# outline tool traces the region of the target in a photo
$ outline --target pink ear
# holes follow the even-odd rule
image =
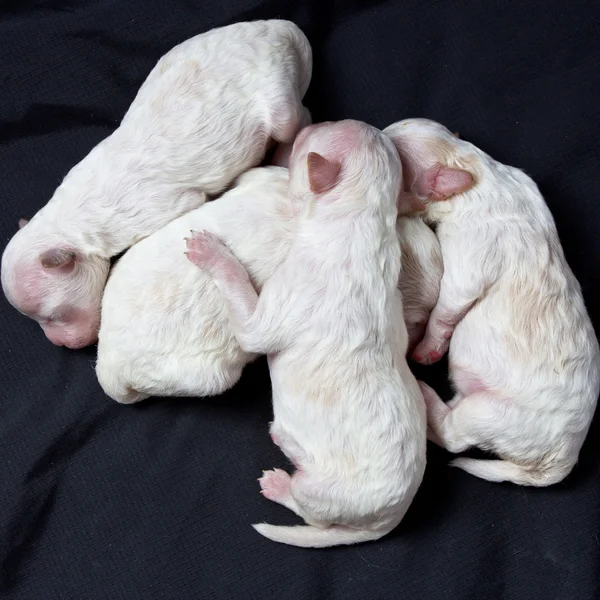
[[[21,229],[29,222],[27,219],[21,218],[18,223],[19,227],[19,229]]]
[[[61,248],[55,248],[44,252],[39,255],[39,259],[42,266],[47,269],[51,269],[70,266],[74,264],[76,256],[75,252],[72,250]]]
[[[446,167],[442,165],[437,164],[421,173],[417,178],[413,185],[413,191],[417,196],[431,200],[438,201],[445,200],[456,194],[462,193],[468,190],[475,184],[472,175],[465,170]]]
[[[316,152],[308,152],[307,162],[309,181],[311,191],[315,193],[322,193],[332,188],[336,185],[341,168],[339,163],[330,161]]]

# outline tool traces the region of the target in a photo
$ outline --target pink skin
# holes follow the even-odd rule
[[[264,471],[262,477],[258,479],[261,489],[261,493],[268,499],[282,505],[298,514],[299,509],[291,494],[290,489],[292,478],[288,473],[280,469],[274,469],[269,471]]]
[[[445,321],[436,317],[432,314],[430,318],[424,338],[417,346],[412,355],[413,359],[418,363],[426,365],[439,361],[448,350],[450,339],[454,329],[455,324],[449,321]]]
[[[477,377],[468,372],[457,369],[450,364],[449,368],[455,388],[459,391],[462,396],[469,396],[471,395],[490,391],[490,389]]]
[[[92,303],[85,307],[72,308],[58,301],[52,302],[52,293],[56,285],[63,285],[68,277],[73,275],[78,260],[76,252],[69,249],[53,249],[40,253],[37,260],[15,265],[15,278],[22,285],[5,288],[7,299],[22,313],[38,322],[47,337],[53,344],[73,349],[78,349],[96,342],[100,321],[100,307]],[[27,227],[28,221],[20,218],[19,228]]]
[[[62,322],[53,322],[39,323],[46,336],[54,345],[66,347],[70,349],[79,349],[89,345],[96,340],[99,327],[99,316],[96,318],[84,315],[66,323]]]
[[[449,168],[437,163],[432,167],[421,172],[417,177],[413,183],[412,189],[413,193],[422,198],[426,198],[433,201],[441,201],[446,200],[453,195],[464,192],[472,187],[474,183],[472,175],[465,170]]]

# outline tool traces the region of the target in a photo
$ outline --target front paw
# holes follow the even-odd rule
[[[213,269],[218,262],[222,259],[230,256],[230,252],[223,242],[215,235],[205,230],[200,232],[192,231],[192,238],[185,238],[187,249],[186,255],[191,262],[200,268],[209,271]]]
[[[427,337],[419,343],[412,354],[412,358],[417,362],[424,365],[432,364],[440,360],[448,350],[449,343],[446,341],[436,342]]]

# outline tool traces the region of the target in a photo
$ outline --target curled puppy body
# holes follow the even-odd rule
[[[308,525],[287,528],[259,523],[255,528],[271,540],[303,547],[323,547],[379,539],[400,523],[420,484],[425,466],[426,420],[423,398],[406,362],[407,334],[402,317],[402,299],[397,287],[401,252],[396,231],[396,203],[401,181],[401,164],[391,142],[373,127],[354,121],[344,121],[334,124],[325,123],[303,129],[297,137],[290,162],[290,194],[296,214],[294,237],[288,255],[257,295],[244,268],[217,237],[207,232],[198,232],[188,243],[190,260],[209,273],[225,299],[237,339],[247,352],[268,353],[273,392],[274,419],[270,435],[298,470],[291,476],[280,470],[266,472],[260,481],[264,496],[289,508],[304,519]]]
[[[445,266],[438,301],[431,315],[425,336],[412,356],[426,365],[440,358],[449,347],[450,376],[457,394],[447,405],[426,384],[421,384],[428,410],[429,433],[432,440],[456,454],[474,446],[496,453],[501,460],[456,459],[452,464],[489,481],[511,481],[520,485],[547,486],[563,480],[572,470],[592,420],[600,387],[600,351],[579,285],[565,259],[552,215],[534,182],[520,170],[499,163],[468,142],[457,139],[443,125],[423,119],[408,119],[386,129],[400,152],[409,190],[424,204],[426,218],[436,223]]]
[[[265,167],[251,170],[241,176],[234,187],[218,199],[182,216],[129,249],[113,268],[104,293],[96,370],[99,381],[107,395],[121,403],[137,402],[151,395],[195,397],[218,394],[233,386],[240,377],[243,367],[257,356],[241,349],[232,330],[222,296],[208,275],[198,270],[185,257],[180,241],[194,229],[207,229],[224,238],[244,265],[258,289],[285,256],[292,239],[293,213],[287,191],[289,176],[286,168]]]
[[[132,247],[114,266],[104,292],[96,371],[100,383],[106,394],[119,403],[133,403],[151,396],[185,396],[198,397],[222,393],[237,382],[244,366],[257,356],[241,349],[234,335],[221,294],[207,276],[188,262],[176,244],[192,229],[206,229],[219,235],[249,272],[255,288],[259,290],[288,252],[293,232],[293,213],[287,193],[288,171],[282,168],[267,167],[251,170],[240,177],[235,187],[220,198],[182,216]],[[403,254],[399,286],[403,296],[404,315],[412,345],[419,341],[438,294],[441,263],[437,256],[439,245],[433,232],[417,217],[400,217],[397,228]]]
[[[409,337],[408,352],[411,353],[424,335],[429,317],[438,300],[440,284],[443,273],[443,261],[439,242],[435,234],[419,216],[399,216],[397,224],[397,230],[402,252],[402,269],[399,281],[399,288],[402,294],[403,311]]]
[[[76,349],[95,342],[98,333],[101,298],[111,258],[180,215],[203,204],[207,196],[221,193],[240,173],[260,163],[270,142],[292,142],[304,115],[301,100],[310,82],[312,66],[311,47],[302,32],[291,22],[276,20],[236,24],[213,30],[183,42],[162,57],[147,78],[117,130],[99,144],[69,172],[48,203],[10,241],[2,256],[2,286],[9,301],[22,313],[38,321],[52,343]]]

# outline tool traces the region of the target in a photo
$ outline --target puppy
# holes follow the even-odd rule
[[[111,258],[180,215],[203,204],[207,196],[221,193],[240,173],[260,163],[270,142],[292,142],[304,115],[301,100],[309,84],[312,67],[311,47],[302,32],[291,22],[274,20],[240,23],[201,34],[177,46],[161,58],[140,89],[119,128],[70,171],[49,202],[10,241],[2,257],[2,284],[6,297],[20,312],[38,321],[48,338],[54,343],[75,349],[95,342],[98,333],[101,298]]]
[[[399,216],[397,223],[397,230],[402,252],[402,268],[399,280],[399,288],[402,294],[403,312],[409,338],[408,351],[412,352],[417,344],[423,337],[430,314],[437,302],[441,280],[443,273],[443,261],[439,242],[435,234],[419,216]]]
[[[133,403],[151,396],[184,396],[199,397],[222,393],[237,382],[244,366],[257,356],[241,349],[232,330],[222,296],[208,276],[191,265],[177,249],[177,242],[191,230],[207,229],[224,240],[249,273],[255,289],[259,290],[288,252],[293,233],[293,211],[287,193],[288,169],[266,167],[251,170],[240,177],[235,187],[220,198],[182,216],[128,250],[113,268],[104,291],[96,370],[99,381],[106,394],[120,403]],[[421,339],[430,313],[436,303],[442,266],[438,239],[419,217],[401,217],[396,224],[402,251],[402,270],[398,284],[403,296],[404,315],[412,348]]]
[[[469,143],[456,138],[443,125],[424,119],[407,119],[386,129],[401,154],[408,191],[424,204],[427,219],[436,223],[442,251],[444,270],[438,301],[429,319],[425,336],[412,355],[424,365],[438,360],[449,349],[449,370],[457,394],[447,406],[426,384],[421,384],[427,407],[430,438],[455,454],[473,446],[496,453],[501,460],[456,459],[452,464],[489,481],[510,481],[520,485],[545,486],[559,482],[572,471],[594,414],[600,386],[599,346],[577,282],[565,259],[553,218],[534,182],[520,170],[499,163]]]
[[[218,394],[233,386],[240,377],[243,367],[257,356],[241,349],[232,330],[222,296],[210,277],[192,265],[177,244],[193,229],[208,229],[223,238],[243,263],[258,290],[289,250],[292,237],[293,211],[287,195],[288,169],[271,166],[253,169],[242,175],[235,186],[218,199],[182,216],[129,249],[111,271],[104,293],[96,370],[99,381],[107,395],[121,403],[137,402],[149,396],[202,396]]]
[[[210,274],[225,299],[237,339],[244,351],[268,354],[273,391],[274,417],[270,435],[297,468],[292,477],[282,470],[267,471],[260,480],[264,497],[282,504],[303,518],[309,525],[294,527],[255,525],[258,532],[272,540],[302,547],[322,547],[374,540],[388,533],[401,521],[421,482],[425,465],[426,421],[421,392],[406,363],[407,333],[402,317],[402,300],[396,286],[400,267],[400,248],[396,232],[397,200],[401,181],[401,164],[390,140],[373,127],[354,121],[343,121],[335,124],[325,123],[303,129],[296,140],[290,161],[290,195],[296,216],[293,243],[287,256],[264,286],[259,299],[245,269],[215,235],[207,232],[197,233],[188,241],[189,259]]]

